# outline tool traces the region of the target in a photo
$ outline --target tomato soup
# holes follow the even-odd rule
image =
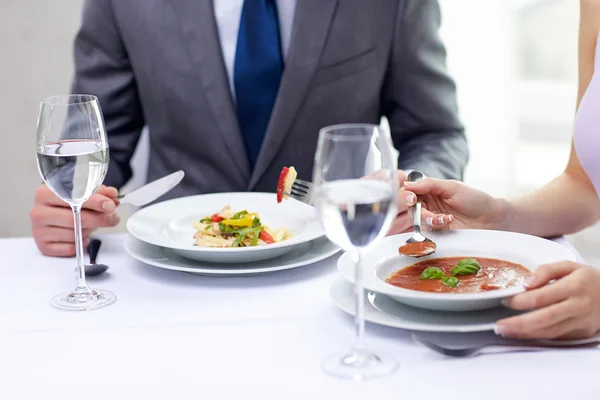
[[[441,279],[422,279],[421,275],[426,268],[433,267],[439,268],[446,276],[451,277],[453,268],[466,257],[449,257],[425,260],[399,270],[386,279],[387,283],[402,288],[426,292],[453,293],[468,293],[481,292],[506,288],[523,284],[532,272],[522,265],[507,261],[489,258],[475,257],[481,268],[475,274],[456,276],[458,283],[454,288],[443,283]]]

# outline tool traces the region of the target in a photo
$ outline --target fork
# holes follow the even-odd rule
[[[312,183],[304,180],[297,179],[293,182],[291,190],[289,193],[285,192],[284,194],[289,197],[290,197],[307,204],[311,204],[312,199],[313,185]]]

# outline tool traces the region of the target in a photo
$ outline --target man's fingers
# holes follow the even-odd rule
[[[526,286],[527,284],[528,289],[534,289],[545,285],[549,282],[553,280],[559,279],[582,267],[582,265],[573,262],[565,261],[556,263],[543,265],[536,269],[528,280]]]
[[[431,178],[427,178],[417,182],[404,182],[403,187],[408,190],[409,190],[418,195],[424,195],[429,194],[434,196],[438,196],[446,198],[450,198],[456,194],[460,185],[459,181],[451,180],[443,180]]]
[[[111,187],[101,187],[89,200],[85,202],[83,208],[100,212],[108,212],[113,213],[118,203],[116,199],[117,193],[116,189]],[[35,201],[36,206],[52,206],[57,207],[70,208],[66,203],[44,186],[39,188],[36,192]]]
[[[106,196],[95,193],[89,200],[84,203],[83,208],[94,211],[106,213],[113,213],[115,210],[118,203],[117,201],[113,199]]]
[[[69,228],[73,229],[74,225],[72,211],[67,208],[54,207],[50,208],[35,208],[31,213],[32,228],[47,226],[52,226],[56,227]],[[102,227],[116,226],[120,221],[119,216],[115,214],[100,213],[95,211],[83,210],[81,214],[82,218],[82,224],[83,228],[90,228],[90,229]]]
[[[53,227],[47,226],[42,226],[40,227],[35,227],[32,232],[34,237],[41,242],[56,242],[75,243],[75,236],[74,229],[72,228]],[[88,239],[95,230],[87,228],[82,230],[82,234],[84,239]]]
[[[40,250],[44,255],[52,257],[71,257],[76,254],[75,243],[73,242],[36,242]],[[84,251],[89,244],[90,239],[88,238],[83,241]]]
[[[109,212],[110,213],[114,212],[117,204],[115,200],[109,197],[96,193],[87,201],[83,204],[83,209],[86,209],[105,213]],[[36,205],[41,206],[49,206],[71,210],[70,206],[56,196],[52,195],[43,198],[36,202]]]

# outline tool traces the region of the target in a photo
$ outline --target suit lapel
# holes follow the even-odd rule
[[[242,177],[244,183],[248,182],[250,175],[250,165],[246,153],[244,142],[240,130],[231,93],[227,72],[223,58],[213,6],[212,0],[171,0],[173,8],[177,17],[180,21],[180,27],[185,44],[188,48],[189,56],[198,74],[203,87],[204,94],[215,118],[217,126],[227,145],[225,152],[229,152],[229,157],[237,169],[238,176]]]
[[[306,96],[311,79],[315,72],[325,43],[338,0],[297,0],[292,36],[289,53],[277,98],[256,165],[251,177],[248,189],[252,189],[258,182],[279,150],[289,131],[295,117]]]

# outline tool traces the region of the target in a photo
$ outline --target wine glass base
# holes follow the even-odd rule
[[[355,350],[350,353],[342,354],[336,354],[329,357],[323,362],[322,369],[328,374],[339,378],[360,381],[376,378],[388,375],[396,371],[399,366],[398,362],[391,356],[384,353],[372,353],[367,350]]]
[[[50,302],[52,306],[58,309],[70,311],[89,311],[99,309],[107,306],[115,302],[117,298],[113,293],[105,290],[100,290],[78,291],[63,293],[52,298]]]

